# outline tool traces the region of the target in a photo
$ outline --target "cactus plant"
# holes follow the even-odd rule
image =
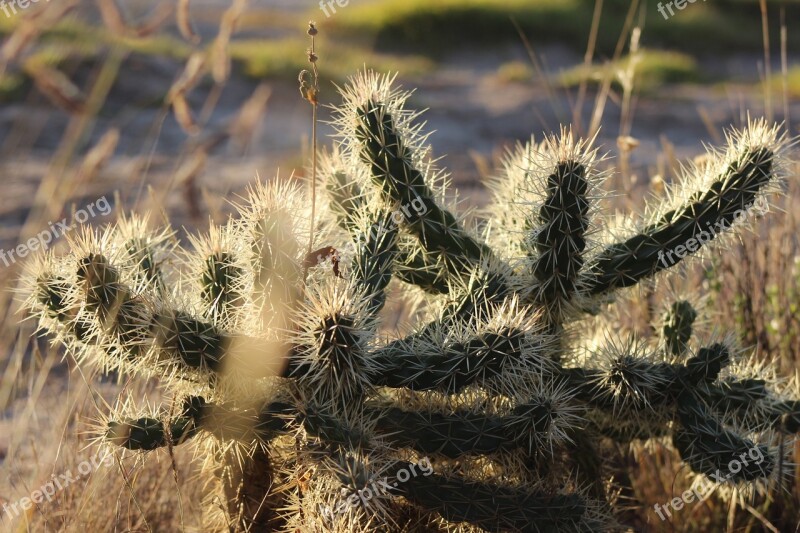
[[[391,77],[365,72],[346,85],[336,119],[337,145],[319,157],[326,198],[313,225],[304,188],[275,182],[254,186],[236,218],[191,241],[191,252],[180,248],[169,229],[151,230],[147,218],[130,217],[101,230],[85,229],[65,256],[42,255],[29,270],[27,306],[40,324],[80,362],[129,375],[158,378],[179,407],[141,413],[124,402],[105,419],[100,440],[134,453],[192,443],[209,448],[229,508],[220,528],[253,531],[379,531],[424,528],[447,531],[602,531],[616,526],[611,486],[591,487],[579,480],[578,469],[604,469],[602,458],[586,444],[595,437],[619,442],[668,436],[690,469],[709,476],[755,446],[768,459],[733,474],[729,483],[751,483],[775,477],[781,462],[772,435],[800,430],[800,404],[794,387],[771,388],[769,379],[751,373],[741,350],[727,340],[693,338],[692,325],[697,314],[688,302],[675,302],[665,323],[663,344],[587,333],[585,317],[602,312],[624,289],[661,273],[740,228],[748,205],[778,189],[785,172],[789,141],[778,128],[757,120],[727,137],[727,147],[709,153],[710,164],[691,168],[662,204],[627,224],[611,225],[599,208],[606,172],[592,140],[578,140],[569,130],[519,146],[508,155],[503,173],[488,184],[494,196],[480,224],[469,224],[446,194],[447,178],[434,164],[417,118]],[[397,336],[381,326],[390,296],[419,306],[413,332]],[[325,252],[304,250],[310,231]]]

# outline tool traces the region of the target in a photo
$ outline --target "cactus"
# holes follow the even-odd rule
[[[336,119],[338,145],[319,156],[326,200],[312,228],[306,192],[300,186],[274,182],[253,187],[237,218],[191,240],[191,251],[179,249],[170,229],[150,230],[148,219],[133,218],[74,237],[67,256],[42,255],[29,268],[27,306],[43,330],[55,336],[80,363],[157,379],[182,407],[142,413],[125,403],[105,420],[102,441],[133,453],[192,443],[210,445],[228,506],[227,527],[249,531],[378,531],[420,528],[448,531],[603,531],[616,527],[610,487],[593,490],[575,479],[575,460],[601,473],[606,464],[584,445],[590,437],[618,442],[669,436],[688,467],[710,476],[753,446],[767,459],[732,476],[729,483],[751,483],[777,476],[781,461],[772,436],[800,430],[800,402],[791,386],[772,391],[768,381],[747,373],[742,352],[728,340],[694,339],[695,310],[687,301],[674,302],[664,322],[662,343],[620,338],[608,331],[599,343],[576,324],[640,281],[655,276],[744,225],[740,211],[777,189],[784,176],[789,140],[760,120],[728,136],[726,148],[710,152],[711,164],[690,170],[665,203],[628,227],[610,229],[598,207],[605,175],[593,140],[577,140],[567,128],[540,143],[530,142],[509,153],[504,173],[488,183],[494,196],[479,225],[469,225],[444,194],[448,180],[433,164],[421,129],[392,78],[364,72],[346,85]],[[413,332],[391,339],[381,326],[388,297],[423,305]],[[311,230],[326,252],[310,258],[302,246]],[[423,459],[432,466],[425,474],[413,469]]]
[[[663,334],[667,352],[672,355],[677,357],[683,355],[688,350],[688,343],[692,336],[692,328],[697,317],[697,313],[690,302],[684,300],[680,300],[672,303],[664,321]]]

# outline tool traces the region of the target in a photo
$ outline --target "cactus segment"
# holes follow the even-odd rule
[[[231,339],[211,324],[192,317],[186,313],[175,311],[165,311],[154,315],[151,327],[156,345],[159,349],[162,358],[172,363],[178,363],[194,369],[206,369],[212,371],[220,371]]]
[[[750,481],[769,477],[775,465],[775,459],[766,446],[756,444],[723,427],[711,414],[702,402],[693,394],[687,391],[678,398],[678,413],[682,427],[673,436],[673,442],[683,459],[696,471],[710,476],[721,475],[733,481]],[[754,449],[756,457],[762,457],[761,461],[743,461]]]
[[[591,524],[585,500],[577,494],[550,494],[531,492],[521,489],[467,481],[451,476],[433,475],[411,477],[407,482],[398,484],[399,492],[410,501],[426,510],[437,513],[449,522],[466,522],[492,532],[513,531],[527,532],[588,531],[600,524]]]
[[[356,135],[362,146],[361,159],[370,166],[373,181],[387,199],[399,205],[409,206],[416,202],[423,206],[418,210],[407,209],[402,211],[408,230],[416,236],[426,253],[443,257],[449,271],[458,274],[468,274],[471,268],[492,256],[490,249],[475,240],[462,229],[453,215],[436,203],[421,171],[413,165],[413,157],[401,133],[396,130],[393,117],[384,104],[368,100],[358,111],[359,124],[356,130]]]
[[[358,281],[362,289],[370,297],[369,312],[374,315],[384,307],[386,297],[385,290],[392,277],[393,267],[397,253],[397,227],[393,225],[390,215],[381,215],[368,228],[365,234],[359,234],[357,240],[358,247],[353,262],[353,275]]]
[[[535,252],[531,266],[534,276],[541,285],[539,299],[548,302],[569,301],[576,290],[580,272],[585,261],[582,255],[586,247],[586,233],[589,228],[588,214],[589,202],[586,195],[589,187],[585,166],[574,160],[560,161],[552,173],[547,178],[547,197],[538,214],[538,227],[530,235],[532,242],[530,253]]]
[[[692,253],[717,236],[717,231],[730,228],[755,201],[760,192],[766,189],[774,179],[774,150],[764,146],[744,147],[708,189],[688,198],[686,202],[662,215],[659,219],[643,228],[640,233],[623,242],[610,245],[602,251],[592,269],[587,281],[591,294],[599,294],[615,289],[631,286],[643,279],[675,265],[687,257],[686,251]]]
[[[677,357],[683,355],[687,350],[689,341],[692,335],[693,325],[697,317],[697,313],[689,301],[681,300],[673,302],[666,316],[662,330],[662,335],[665,340],[668,353]]]
[[[419,345],[427,343],[418,336],[412,336],[403,343],[397,343],[376,351],[374,358],[375,365],[383,370],[375,376],[375,386],[404,387],[417,391],[430,390],[438,390],[454,394],[469,385],[501,374],[506,363],[523,356],[525,332],[508,329],[503,331],[482,333],[464,343],[458,343],[439,351]]]
[[[236,265],[228,252],[218,251],[205,258],[204,265],[201,275],[201,297],[207,305],[206,315],[210,318],[216,319],[229,315],[237,308],[244,304],[244,297],[237,289],[237,283],[242,277],[244,273]]]

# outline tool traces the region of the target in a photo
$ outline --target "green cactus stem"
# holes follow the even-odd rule
[[[585,261],[583,255],[586,245],[586,233],[589,227],[588,213],[590,204],[587,198],[588,183],[585,166],[576,161],[568,160],[560,162],[546,180],[547,196],[539,210],[536,228],[529,228],[532,245],[529,252],[533,260],[531,267],[534,275],[541,287],[538,297],[542,302],[551,302],[554,306],[560,301],[569,301],[575,292],[581,270]]]
[[[450,212],[442,208],[436,203],[421,171],[414,166],[411,151],[401,133],[396,130],[392,115],[383,103],[368,100],[358,111],[359,122],[356,133],[362,147],[360,157],[370,167],[373,180],[388,200],[397,204],[411,206],[415,201],[422,204],[421,209],[407,209],[402,212],[410,232],[416,236],[426,253],[444,258],[449,271],[466,275],[475,267],[492,255],[491,250],[485,245],[478,242],[464,231]]]
[[[662,335],[665,341],[667,352],[676,357],[681,356],[686,352],[693,330],[693,325],[697,317],[697,313],[689,301],[681,300],[672,303],[668,312],[667,312],[662,330]]]
[[[404,483],[398,483],[398,491],[410,501],[424,509],[438,514],[449,522],[457,523],[464,522],[478,526],[492,532],[513,531],[528,532],[591,531],[593,526],[585,500],[577,494],[547,494],[528,491],[521,489],[467,481],[451,476],[433,474],[429,476],[414,476]]]
[[[678,412],[682,428],[673,435],[673,442],[683,460],[696,471],[710,476],[721,475],[724,479],[750,481],[769,477],[775,465],[775,460],[766,446],[756,444],[723,427],[697,397],[687,390],[679,397]],[[756,457],[749,461],[745,460],[754,449]]]
[[[454,393],[469,385],[501,374],[506,363],[522,357],[526,332],[512,329],[507,329],[502,331],[481,333],[464,343],[456,343],[438,352],[423,349],[419,344],[426,344],[424,336],[414,335],[400,341],[395,342],[375,352],[373,360],[376,366],[383,370],[375,376],[374,386],[403,387],[418,391],[433,390]]]
[[[766,147],[745,147],[739,151],[738,157],[717,178],[708,190],[698,193],[678,207],[664,214],[637,234],[621,243],[612,244],[603,250],[592,269],[587,281],[591,294],[598,294],[632,285],[680,262],[687,254],[675,253],[678,246],[691,252],[717,236],[716,228],[727,228],[731,226],[738,211],[743,211],[753,204],[757,197],[773,180],[774,151]]]

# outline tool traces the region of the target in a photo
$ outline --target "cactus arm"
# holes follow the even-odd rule
[[[168,427],[163,420],[147,417],[132,419],[121,422],[112,421],[108,423],[105,438],[108,442],[130,450],[143,450],[148,451],[169,446],[177,446],[196,435],[196,430],[193,420],[187,417],[180,417],[170,422]]]
[[[685,364],[652,363],[625,356],[620,358],[607,370],[576,368],[556,368],[554,378],[560,381],[575,394],[575,398],[603,410],[616,408],[632,399],[631,407],[642,410],[644,414],[655,406],[668,406],[675,405],[677,397],[687,390],[699,391],[704,389],[718,377],[719,373],[730,361],[730,353],[726,345],[716,343],[698,350],[697,355],[687,360]]]
[[[135,418],[126,418],[120,421],[111,420],[106,425],[105,440],[110,443],[131,450],[152,450],[171,445],[176,446],[194,437],[201,430],[210,434],[223,441],[234,441],[249,443],[256,441],[265,443],[279,434],[288,434],[292,424],[298,414],[296,409],[288,403],[274,402],[265,405],[260,411],[239,409],[230,404],[211,404],[199,397],[190,397],[184,403],[184,410],[180,415],[168,421],[164,418],[145,417]]]
[[[361,147],[360,157],[370,168],[373,181],[387,199],[402,206],[411,206],[414,201],[423,205],[418,210],[406,208],[402,211],[409,231],[417,237],[426,254],[443,257],[448,271],[467,276],[472,268],[492,256],[491,250],[484,244],[478,242],[464,231],[450,212],[440,207],[434,199],[422,173],[413,163],[410,149],[401,133],[397,131],[393,117],[384,103],[369,101],[357,110],[358,125],[355,132]]]
[[[376,430],[383,433],[396,445],[411,447],[425,454],[439,454],[454,458],[467,454],[489,454],[506,447],[508,443],[501,419],[465,413],[449,416],[436,413],[422,413],[407,411],[397,408],[392,408],[381,413]]]
[[[435,390],[447,393],[455,393],[470,385],[482,382],[501,375],[508,364],[526,357],[534,359],[542,365],[550,365],[546,352],[546,341],[537,345],[526,339],[528,334],[519,328],[502,328],[498,330],[478,333],[464,342],[451,344],[443,347],[433,344],[426,338],[427,332],[415,333],[371,351],[370,358],[371,366],[377,370],[366,377],[372,387],[406,388],[416,391]],[[288,362],[282,376],[288,378],[299,378],[311,371],[308,361],[298,355],[301,347],[288,348]]]
[[[584,263],[583,253],[586,247],[586,234],[589,227],[588,213],[590,204],[586,194],[589,187],[586,167],[575,160],[564,160],[559,162],[553,172],[546,178],[547,196],[543,204],[539,209],[537,226],[529,229],[530,244],[529,253],[532,257],[531,269],[533,275],[539,284],[536,299],[550,307],[557,306],[562,302],[571,300],[577,290],[579,275]]]
[[[369,312],[374,315],[378,313],[384,306],[386,297],[385,290],[391,279],[397,251],[398,228],[393,225],[390,215],[384,214],[378,216],[374,222],[369,225],[366,232],[359,235],[356,241],[358,246],[352,267],[354,276],[363,290],[370,297]]]
[[[359,185],[356,181],[351,179],[345,171],[338,169],[332,169],[327,175],[325,186],[330,204],[331,210],[336,218],[337,224],[343,229],[351,233],[355,233],[359,231],[358,213],[366,208],[366,202]]]
[[[397,254],[397,262],[394,273],[396,277],[405,282],[419,287],[426,292],[433,294],[448,294],[449,288],[446,277],[439,266],[430,261],[421,250],[417,250],[410,252],[401,249]]]
[[[544,494],[511,487],[505,487],[469,481],[452,476],[447,476],[434,473],[427,476],[413,476],[406,482],[398,484],[398,490],[405,498],[424,509],[437,513],[449,522],[466,522],[492,532],[515,531],[535,533],[584,530],[587,525],[580,526],[588,517],[586,502],[577,494]]]
[[[244,303],[244,296],[236,289],[237,281],[245,274],[233,261],[231,255],[224,251],[217,251],[206,256],[203,262],[203,269],[200,275],[201,279],[201,297],[206,304],[206,316],[215,319],[229,316]]]
[[[744,149],[707,190],[660,217],[657,221],[647,226],[638,234],[623,242],[610,245],[601,252],[587,282],[591,294],[598,294],[636,284],[642,279],[653,275],[680,262],[685,254],[674,254],[675,247],[683,246],[692,239],[699,243],[697,249],[703,246],[705,240],[696,238],[703,233],[710,240],[716,237],[716,232],[708,228],[727,228],[734,222],[737,211],[745,209],[755,201],[757,195],[768,186],[774,175],[773,168],[774,152],[767,147]]]
[[[89,311],[96,313],[100,321],[103,322],[114,313],[120,303],[130,297],[130,292],[120,280],[118,271],[103,254],[91,253],[79,259],[77,273],[78,282],[84,296],[85,305]]]
[[[191,369],[206,369],[215,372],[221,370],[225,358],[232,339],[210,323],[193,317],[187,313],[171,310],[165,310],[154,315],[151,328],[154,335],[155,344],[159,349],[160,355],[169,361]]]
[[[749,481],[768,477],[775,466],[775,462],[767,447],[755,444],[751,441],[738,435],[721,425],[694,393],[687,391],[678,398],[678,412],[682,428],[673,433],[673,442],[684,460],[688,464],[696,471],[707,475],[720,474],[724,476],[730,475],[731,479]],[[758,450],[763,459],[760,463],[753,461],[742,465],[739,472],[732,472],[729,466],[731,462],[739,461],[742,454],[746,455],[753,449]]]
[[[796,400],[780,400],[773,398],[765,380],[749,378],[750,379],[729,379],[716,383],[710,384],[699,391],[701,397],[714,413],[720,416],[732,417],[739,423],[745,425],[754,425],[758,428],[772,427],[786,434],[794,434],[800,432],[800,403]]]
[[[377,421],[376,432],[383,435],[396,445],[411,447],[424,454],[439,454],[452,458],[470,454],[491,454],[502,450],[526,449],[529,454],[534,454],[533,444],[545,442],[552,415],[545,402],[536,401],[517,406],[512,414],[504,416],[491,416],[461,412],[447,415],[439,413],[408,411],[396,407],[374,411]]]
[[[334,214],[337,224],[360,242],[361,230],[358,214],[367,209],[367,203],[357,182],[349,177],[347,173],[342,170],[330,170],[326,184],[331,210]],[[394,253],[396,262],[394,270],[395,276],[407,283],[418,286],[428,292],[435,294],[446,294],[449,288],[440,267],[428,259],[425,254],[418,246],[414,246],[412,251],[396,249]]]
[[[697,317],[697,313],[688,301],[682,300],[673,302],[665,318],[662,333],[668,353],[676,357],[681,356],[685,353],[688,347],[688,343],[691,338],[693,325]]]
[[[420,349],[413,335],[402,342],[396,342],[374,352],[374,360],[376,365],[384,370],[375,376],[374,385],[397,388],[404,387],[417,391],[432,390],[454,393],[473,383],[501,374],[505,364],[523,356],[525,332],[512,329],[478,334],[464,343],[455,344],[436,352]]]

